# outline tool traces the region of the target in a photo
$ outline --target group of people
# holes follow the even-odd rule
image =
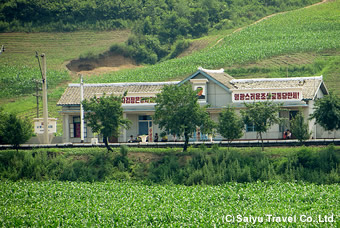
[[[142,138],[139,136],[138,135],[135,139],[132,134],[131,136],[130,134],[130,140],[129,138],[128,143],[138,142],[142,142]],[[158,133],[156,133],[153,139],[154,142],[159,142],[159,138]],[[168,137],[165,136],[161,138],[161,142],[166,142],[168,141]],[[147,143],[149,140],[149,135],[146,139]]]
[[[135,139],[132,134],[131,136],[130,134],[130,139],[128,141],[129,143],[138,142],[142,142],[142,140],[140,136],[137,136]],[[155,133],[154,137],[153,142],[158,142],[159,140],[159,138],[158,133]],[[166,136],[165,138],[164,136],[161,140],[161,142],[166,142],[167,140]],[[150,137],[147,137],[146,141],[148,142],[149,140],[148,138]]]
[[[288,128],[285,132],[284,130],[283,139],[291,139],[292,135],[289,129]]]

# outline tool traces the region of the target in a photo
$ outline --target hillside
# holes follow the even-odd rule
[[[205,39],[211,39],[215,42],[221,40],[217,45],[203,49],[188,56],[167,61],[151,66],[136,70],[112,73],[103,75],[99,77],[86,79],[91,82],[149,81],[169,80],[172,78],[181,78],[195,71],[199,65],[205,68],[229,68],[239,66],[244,66],[250,63],[257,63],[279,56],[287,56],[300,53],[315,53],[319,56],[326,55],[338,55],[326,53],[336,53],[340,45],[339,39],[340,35],[340,19],[339,17],[340,5],[339,1],[326,3],[308,8],[289,12],[277,15],[223,37],[215,35],[215,41],[210,36]],[[322,68],[314,72],[306,72],[309,74],[321,74],[326,69]],[[279,65],[286,69],[287,63]],[[285,72],[280,76],[287,76]],[[198,42],[202,42],[203,38]]]
[[[134,69],[111,72],[111,70],[118,70],[112,65],[96,65],[84,72],[86,82],[115,82],[138,81],[159,81],[181,79],[197,70],[198,65],[207,68],[219,68],[224,67],[233,77],[286,77],[288,71],[288,76],[300,76],[323,75],[327,86],[336,91],[340,91],[339,72],[340,54],[340,1],[334,1],[304,9],[289,12],[273,16],[255,24],[238,29],[215,30],[208,36],[191,40],[192,45],[188,50],[187,54],[183,53],[180,57],[153,65],[146,65]],[[1,92],[7,91],[9,95],[3,94],[0,103],[7,111],[14,111],[33,118],[35,114],[35,98],[22,96],[18,99],[12,96],[16,94],[21,94],[25,84],[31,84],[32,78],[39,78],[40,74],[35,56],[35,51],[47,53],[48,75],[50,81],[54,81],[54,86],[58,89],[50,90],[49,101],[51,116],[58,117],[58,109],[55,105],[69,80],[78,80],[75,74],[68,75],[65,67],[73,60],[81,59],[97,61],[98,56],[105,57],[112,43],[122,43],[126,41],[130,33],[129,29],[108,32],[40,33],[0,33],[0,41],[6,45],[6,52],[2,53],[0,61],[1,80],[7,84],[2,83]],[[134,61],[117,56],[116,60],[120,57],[120,68],[134,67]],[[33,92],[34,87],[30,86],[31,90],[28,94]],[[14,87],[11,91],[7,89]]]

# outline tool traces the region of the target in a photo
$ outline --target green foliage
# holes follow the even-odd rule
[[[105,75],[100,78],[88,78],[89,81],[96,82],[159,81],[168,80],[177,77],[191,74],[197,70],[197,66],[202,66],[209,69],[232,66],[235,64],[240,64],[262,60],[270,57],[294,53],[328,50],[340,47],[338,40],[340,35],[338,11],[340,6],[339,2],[337,1],[309,8],[290,12],[272,17],[234,33],[231,35],[227,35],[216,45],[208,49],[198,52],[193,55],[167,61],[151,66],[122,72],[110,73]]]
[[[321,184],[337,183],[340,177],[340,171],[338,168],[340,160],[340,151],[331,146],[320,150],[314,150],[303,147],[289,154],[282,155],[278,158],[273,159],[271,155],[266,154],[251,150],[246,151],[232,150],[228,151],[215,149],[213,154],[208,151],[201,150],[192,154],[192,158],[183,164],[181,156],[168,156],[156,162],[153,162],[149,169],[149,179],[157,183],[162,182],[166,183],[170,180],[176,184],[196,185],[201,184],[217,185],[227,182],[243,182],[266,181],[282,180],[283,181],[306,181]]]
[[[170,59],[177,57],[180,54],[190,46],[190,42],[187,40],[177,40],[175,44],[173,45],[172,49],[167,58]]]
[[[91,127],[93,132],[99,133],[103,135],[104,141],[106,146],[109,151],[112,150],[108,144],[107,138],[112,136],[117,137],[119,136],[121,128],[129,128],[131,121],[123,117],[123,109],[121,105],[123,96],[112,96],[114,95],[106,96],[104,95],[99,98],[94,97],[89,100],[84,100],[83,103],[84,111],[87,112],[85,117],[88,121],[88,126]],[[127,94],[125,92],[124,96]]]
[[[243,134],[242,129],[243,131],[244,125],[242,119],[235,113],[235,109],[230,107],[226,107],[220,114],[219,117],[218,127],[218,131],[223,137],[227,139],[228,143],[228,147],[230,146],[229,145],[233,140],[241,138]]]
[[[30,94],[35,92],[36,88],[36,84],[33,80],[37,80],[41,81],[41,74],[39,69],[34,69],[27,67],[18,67],[10,66],[5,64],[0,66],[0,98],[7,98],[15,96],[24,95]],[[54,88],[60,83],[69,79],[68,73],[57,71],[49,70],[47,73],[47,81],[49,89]],[[39,84],[39,88],[41,88],[41,84]]]
[[[294,137],[298,139],[301,145],[305,140],[306,140],[310,138],[311,134],[311,132],[309,132],[309,128],[308,124],[305,120],[301,109],[299,111],[295,117],[290,121],[290,129]]]
[[[336,130],[340,129],[340,103],[339,99],[335,94],[331,92],[329,95],[324,95],[326,96],[322,98],[315,101],[315,109],[313,113],[310,117],[311,119],[315,118],[316,122],[321,125],[324,129],[329,131]]]
[[[223,26],[225,21],[231,21],[228,25],[232,27],[240,26],[267,15],[280,11],[301,7],[315,2],[318,0],[292,0],[279,4],[261,4],[251,1],[241,3],[237,0],[231,0],[227,2],[220,0],[209,2],[205,0],[169,1],[146,0],[141,2],[135,0],[117,1],[104,0],[99,2],[94,0],[84,0],[80,2],[76,0],[46,3],[40,0],[30,1],[25,0],[18,2],[14,0],[7,0],[0,8],[0,32],[69,32],[89,29],[94,30],[109,30],[127,28],[132,28],[134,35],[139,42],[146,45],[134,45],[128,48],[137,62],[153,64],[167,56],[172,48],[179,50],[177,45],[173,45],[178,40],[201,37],[217,24],[216,28]],[[151,37],[152,42],[145,42],[145,36]],[[177,56],[174,51],[168,57]],[[145,56],[151,58],[143,58]]]
[[[255,130],[259,135],[262,142],[262,151],[263,149],[264,151],[262,134],[268,131],[270,127],[274,124],[277,124],[281,122],[281,119],[278,114],[282,104],[278,104],[273,102],[267,101],[262,102],[244,103],[244,104],[246,108],[245,110],[241,110],[241,113],[244,123],[250,125],[254,125]]]
[[[32,151],[2,151],[0,154],[0,179],[8,179],[13,180],[28,179],[40,181],[43,180],[79,181],[91,181],[102,181],[115,179],[130,178],[130,162],[127,156],[120,155],[116,153],[108,153],[97,149],[96,151],[77,154],[64,154],[57,151],[34,150]]]
[[[307,223],[300,220],[300,216],[306,216],[315,219],[307,226],[318,226],[322,225],[339,227],[339,223],[337,214],[340,201],[339,192],[339,184],[327,185],[319,185],[303,183],[263,182],[241,184],[237,183],[229,183],[218,186],[184,186],[168,184],[164,185],[148,185],[140,182],[122,181],[115,181],[88,183],[50,181],[40,182],[24,181],[16,182],[7,181],[0,183],[0,211],[3,211],[1,223],[5,227],[91,227],[95,226],[106,227],[204,227],[255,226],[278,227],[285,223],[267,221],[267,215],[290,217],[296,216],[296,222],[286,223],[292,226],[306,226]],[[254,223],[242,221],[236,224],[226,221],[230,218],[226,215],[247,217],[251,215],[255,217],[264,217],[263,222]],[[319,216],[333,216],[333,223],[317,223]]]
[[[107,153],[104,149],[96,148],[91,148],[21,151],[9,150],[0,152],[0,180],[20,180],[24,179],[37,180],[52,180],[93,182],[120,179],[143,180],[150,183],[168,183],[190,185],[205,184],[218,185],[230,182],[280,181],[287,182],[301,181],[320,184],[327,184],[340,183],[340,152],[339,147],[330,146],[325,148],[307,148],[309,147],[271,149],[264,153],[256,149],[236,149],[214,148],[210,149],[203,146],[199,148],[192,148],[189,153],[170,151],[166,152],[161,149],[153,149],[154,158],[152,162],[142,162],[138,159],[134,160],[125,155],[127,151],[126,147],[115,148],[113,153]],[[129,154],[137,153],[141,155],[141,152],[130,152]]]
[[[32,137],[33,133],[33,126],[30,120],[17,117],[17,115],[12,113],[11,114],[5,113],[1,107],[0,108],[0,143],[3,144],[10,144],[14,146],[14,147],[18,149],[20,145],[26,142]]]
[[[187,149],[189,139],[196,130],[197,127],[202,127],[201,131],[204,133],[207,133],[212,130],[214,124],[205,108],[200,106],[198,102],[198,98],[195,91],[193,91],[191,84],[184,84],[179,86],[177,85],[171,85],[165,86],[160,94],[157,94],[156,101],[154,120],[155,124],[158,124],[161,129],[173,135],[177,135],[179,137],[184,135],[185,141],[183,151],[186,151]]]

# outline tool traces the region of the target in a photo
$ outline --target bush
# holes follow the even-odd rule
[[[80,153],[73,152],[63,153],[53,150],[16,151],[12,150],[0,152],[0,179],[21,180],[21,179],[44,180],[81,181],[91,182],[95,181],[136,179],[154,183],[167,183],[191,185],[203,184],[218,185],[227,182],[248,182],[281,180],[289,182],[302,181],[320,184],[327,184],[338,183],[340,179],[340,149],[333,146],[322,148],[312,148],[302,147],[287,154],[283,153],[279,155],[263,153],[256,149],[232,149],[228,151],[224,148],[214,150],[207,148],[201,148],[206,151],[193,151],[191,155],[180,153],[176,154],[171,152],[166,154],[159,160],[151,163],[131,162],[127,156],[128,149],[124,146],[112,153],[97,149],[85,150]]]

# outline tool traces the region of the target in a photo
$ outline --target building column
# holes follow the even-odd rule
[[[125,128],[123,130],[123,142],[127,142],[127,132]],[[127,118],[127,115],[124,111],[123,116],[123,118]]]
[[[70,138],[69,133],[70,133],[69,124],[69,116],[68,114],[64,114],[63,117],[63,140],[64,144],[66,142],[70,142]]]
[[[314,100],[310,100],[308,103],[308,107],[305,117],[308,123],[309,129],[308,127],[309,132],[312,132],[311,137],[311,138],[316,139],[317,135],[317,134],[316,130],[317,132],[315,121],[315,119],[310,120],[308,119],[310,115],[314,112]]]

